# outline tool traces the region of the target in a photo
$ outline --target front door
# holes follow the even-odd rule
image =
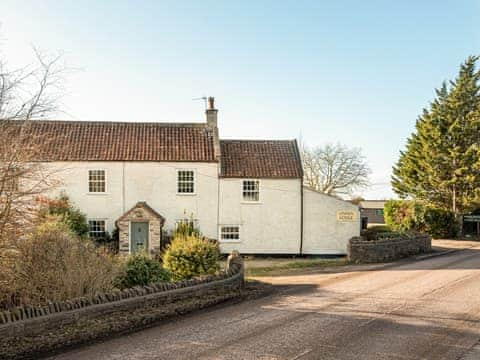
[[[131,253],[135,253],[139,251],[148,251],[148,222],[131,222]]]

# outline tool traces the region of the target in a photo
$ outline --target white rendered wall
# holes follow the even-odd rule
[[[348,240],[354,236],[359,236],[360,232],[360,219],[358,207],[348,202],[304,188],[304,227],[303,250],[304,254],[346,254]],[[339,221],[337,218],[337,211],[343,211],[354,212],[356,215],[355,221]]]
[[[240,225],[241,238],[239,242],[220,242],[221,250],[226,253],[235,250],[246,253],[298,254],[300,248],[301,226],[301,202],[300,179],[260,179],[260,203],[245,203],[242,199],[242,179],[218,179],[218,163],[134,162],[55,162],[47,165],[57,171],[55,176],[60,182],[51,195],[55,196],[64,190],[75,205],[81,209],[91,219],[106,219],[107,230],[111,232],[114,228],[115,221],[139,201],[145,201],[166,219],[165,230],[173,230],[176,221],[192,214],[197,219],[203,234],[212,239],[219,239],[219,225]],[[354,205],[310,190],[304,189],[304,223],[303,254],[344,254],[349,237],[360,235],[360,218],[358,214],[355,222],[339,222],[336,217],[337,211],[346,210],[358,212],[358,208]],[[194,169],[196,176],[196,195],[180,195],[176,194],[177,180],[177,169]],[[105,169],[107,186],[105,194],[88,194],[88,170]]]
[[[260,179],[260,201],[256,203],[247,203],[242,200],[242,179],[234,178],[220,178],[220,194],[219,225],[240,225],[240,241],[236,242],[228,241],[219,241],[222,252],[227,253],[237,249],[240,253],[257,253],[298,254],[300,245],[301,220],[301,202],[300,189],[301,183],[300,179]]]
[[[217,239],[218,177],[218,163],[211,163],[191,162],[187,163],[168,162],[54,162],[47,165],[57,170],[55,177],[60,181],[51,195],[56,195],[63,191],[68,195],[74,204],[87,214],[89,219],[106,219],[107,230],[111,232],[114,228],[115,221],[139,201],[144,201],[166,219],[164,229],[171,230],[175,227],[175,221],[191,215],[197,220],[204,235],[210,238]],[[195,170],[195,195],[177,194],[177,169]],[[88,192],[88,170],[104,169],[106,173],[106,194],[98,193],[92,194]]]

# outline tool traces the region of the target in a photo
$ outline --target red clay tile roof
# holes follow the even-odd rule
[[[214,154],[214,136],[212,131],[207,128],[206,124],[198,123],[183,124],[179,123],[139,123],[64,121],[33,121],[26,128],[30,139],[42,148],[40,160],[57,161],[179,161],[212,162],[216,161]]]
[[[274,178],[302,178],[303,172],[297,144],[295,140],[221,140],[221,177],[228,177]]]

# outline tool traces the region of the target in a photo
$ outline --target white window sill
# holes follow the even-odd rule
[[[250,205],[260,205],[264,203],[260,201],[259,201],[241,201],[241,204]]]
[[[195,196],[198,194],[194,193],[176,193],[177,196]]]
[[[241,240],[219,240],[220,243],[228,244],[229,243],[241,243]]]
[[[101,196],[110,195],[110,193],[104,192],[87,192],[86,195]]]

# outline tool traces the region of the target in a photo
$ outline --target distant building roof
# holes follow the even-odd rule
[[[388,200],[362,200],[359,204],[360,209],[361,208],[368,209],[383,209],[385,204]]]
[[[295,140],[221,140],[221,177],[241,177],[264,178],[301,178],[303,174],[302,166],[297,144]]]

